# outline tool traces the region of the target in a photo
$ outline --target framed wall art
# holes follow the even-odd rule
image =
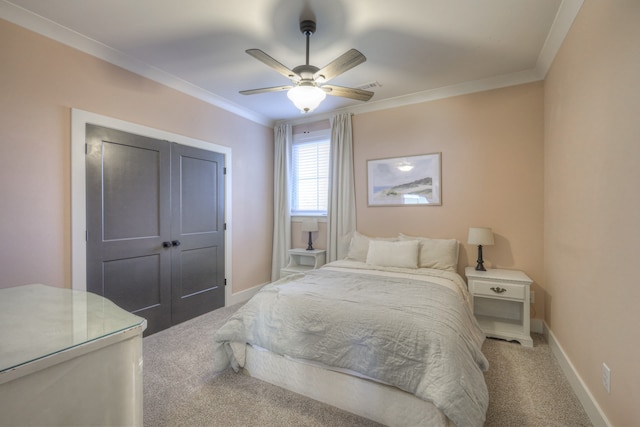
[[[434,206],[441,205],[441,153],[372,160],[367,160],[368,186],[368,206],[406,206],[413,205]]]

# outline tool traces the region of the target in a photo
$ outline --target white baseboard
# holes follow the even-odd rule
[[[544,334],[551,349],[552,353],[555,357],[564,373],[591,421],[595,427],[611,427],[611,424],[582,379],[569,359],[553,333],[545,322],[543,322]]]
[[[226,300],[225,306],[231,306],[239,303],[243,303],[247,301],[252,297],[264,286],[271,282],[265,282],[265,283],[258,285],[246,290],[231,294],[231,296]]]

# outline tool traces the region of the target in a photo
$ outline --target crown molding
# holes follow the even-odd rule
[[[561,46],[583,4],[584,0],[563,0],[559,8],[546,39],[537,61],[536,69],[540,76],[544,79],[551,66],[553,61]]]
[[[348,110],[356,114],[393,108],[447,98],[511,86],[542,80],[536,70],[532,69],[488,78],[419,92],[403,96],[366,104],[361,104]]]
[[[0,18],[1,18],[39,34],[134,73],[145,77],[210,104],[257,123],[269,127],[273,126],[273,120],[238,105],[175,76],[150,65],[142,62],[118,50],[112,48],[34,13],[20,7],[5,0],[0,0]]]

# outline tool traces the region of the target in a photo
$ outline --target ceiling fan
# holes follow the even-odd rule
[[[289,99],[304,113],[312,112],[325,98],[326,94],[363,101],[368,101],[374,93],[366,90],[325,84],[326,82],[366,61],[366,57],[356,49],[351,49],[331,62],[321,69],[309,64],[309,39],[316,29],[316,23],[312,20],[302,20],[300,24],[300,30],[306,37],[306,64],[297,66],[291,70],[261,50],[257,49],[247,49],[247,53],[291,80],[291,85],[280,86],[240,91],[242,95],[249,95],[287,90]]]

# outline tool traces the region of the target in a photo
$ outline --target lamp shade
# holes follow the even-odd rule
[[[490,245],[494,245],[494,237],[491,228],[483,227],[473,227],[469,229],[468,240],[468,244],[479,245],[483,246]]]
[[[302,231],[305,232],[313,232],[318,231],[318,223],[316,218],[310,218],[308,219],[304,219],[302,222]]]
[[[307,113],[312,111],[318,107],[320,103],[326,98],[326,92],[316,86],[312,83],[302,83],[292,88],[288,91],[287,96],[302,113]]]

